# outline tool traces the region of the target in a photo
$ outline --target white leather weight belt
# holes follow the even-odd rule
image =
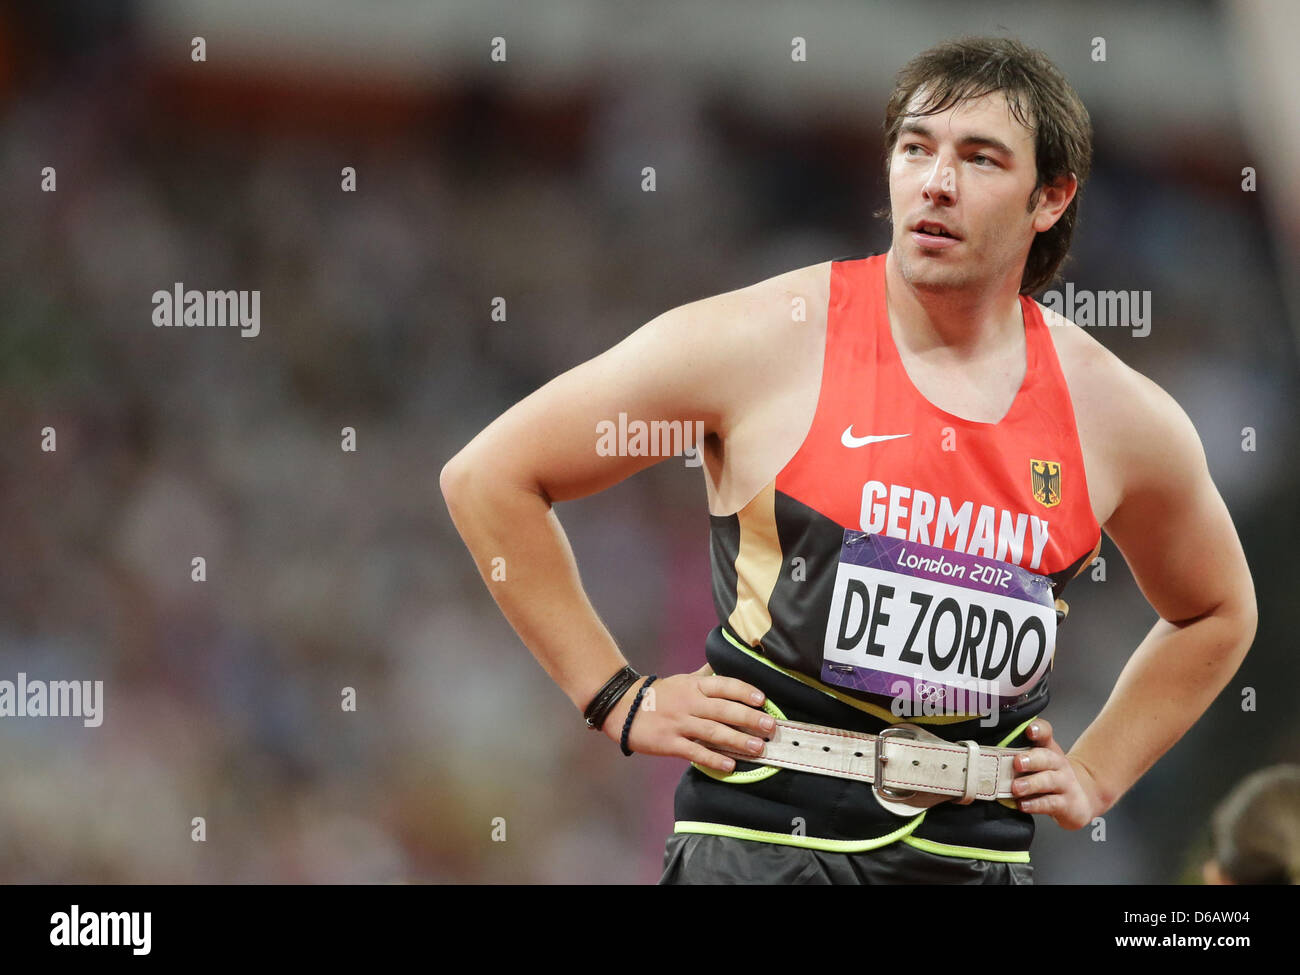
[[[776,718],[776,725],[765,742],[763,753],[757,756],[709,743],[709,749],[749,762],[868,782],[881,805],[892,813],[907,816],[949,800],[966,805],[977,799],[988,800],[1012,798],[1011,783],[1015,777],[1014,758],[1029,749],[982,746],[972,740],[951,743],[912,723],[894,724],[877,735]]]

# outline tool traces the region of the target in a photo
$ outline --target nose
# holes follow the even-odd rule
[[[941,153],[935,156],[934,164],[922,188],[923,197],[933,205],[953,205],[956,201],[956,169],[951,157]]]

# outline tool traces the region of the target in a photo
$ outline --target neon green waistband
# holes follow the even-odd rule
[[[1030,851],[1004,851],[948,844],[915,837],[911,835],[925,817],[925,812],[893,832],[874,839],[848,841],[766,831],[706,822],[688,821],[677,821],[674,826],[674,833],[699,833],[835,853],[849,854],[869,851],[896,842],[902,842],[926,852],[945,856],[1013,863],[1030,863]]]

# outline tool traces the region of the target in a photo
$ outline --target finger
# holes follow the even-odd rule
[[[1066,750],[1055,741],[1052,725],[1044,719],[1037,719],[1026,731],[1031,740],[1039,747],[1049,749],[1056,754],[1064,756]]]
[[[1062,789],[1062,779],[1057,771],[1043,771],[1013,779],[1011,786],[1012,795],[1019,798],[1027,798],[1039,795],[1060,793]]]
[[[1039,796],[1019,801],[1018,806],[1023,813],[1054,815],[1064,809],[1064,798],[1056,794]]]
[[[1028,750],[1014,759],[1014,769],[1017,773],[1041,771],[1048,769],[1062,768],[1062,756],[1052,749],[1037,747]]]
[[[705,677],[706,676],[712,676],[713,672],[711,666],[707,661],[701,668],[694,672],[693,672],[691,676]]]
[[[702,692],[708,696],[741,701],[755,705],[761,705],[765,699],[763,692],[752,685],[735,678],[713,675],[700,680],[698,685]]]
[[[683,738],[680,754],[695,764],[722,772],[729,772],[734,771],[735,765],[734,759],[714,752],[698,742]]]
[[[693,718],[684,724],[683,734],[706,744],[722,746],[741,754],[757,756],[762,753],[764,743],[761,737],[732,728],[727,725],[704,718]]]
[[[695,710],[696,716],[709,719],[749,731],[765,738],[770,736],[775,726],[775,719],[764,711],[740,703],[717,698],[705,697]]]

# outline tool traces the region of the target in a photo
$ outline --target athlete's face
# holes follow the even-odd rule
[[[1018,291],[1027,254],[1036,234],[1053,226],[1075,194],[1073,178],[1060,186],[1045,188],[1032,211],[1028,206],[1037,178],[1033,133],[1013,118],[1003,93],[996,93],[962,102],[942,113],[905,118],[890,161],[889,181],[894,254],[903,279],[919,290],[941,291],[993,287],[1012,279]],[[932,233],[922,224],[939,223],[944,230]],[[922,92],[912,102],[919,106]]]

